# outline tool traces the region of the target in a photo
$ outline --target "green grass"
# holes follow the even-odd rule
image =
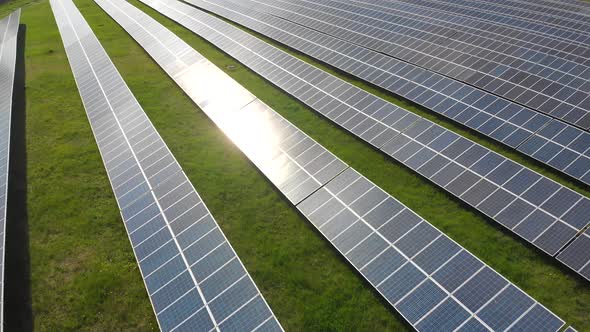
[[[96,146],[83,110],[48,2],[19,0],[0,6],[0,16],[26,3],[21,22],[27,25],[26,61],[28,192],[33,309],[36,329],[42,331],[63,331],[156,330],[157,326]],[[181,91],[138,45],[91,0],[78,0],[77,4],[135,95],[209,207],[286,330],[343,331],[404,330],[408,327],[310,225]],[[352,166],[435,225],[581,331],[590,330],[590,286],[551,258],[524,243],[412,172],[347,134],[288,96],[197,36],[136,1],[132,0],[134,4],[153,16],[285,117]],[[587,189],[532,161],[411,105],[411,110],[432,119],[586,194]],[[381,91],[337,73],[351,82],[394,102],[409,105]],[[311,59],[297,55],[315,64]]]

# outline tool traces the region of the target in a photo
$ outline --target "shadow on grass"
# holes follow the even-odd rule
[[[13,97],[10,162],[9,169],[7,222],[6,231],[6,253],[4,301],[4,331],[33,331],[33,325],[30,276],[29,233],[27,206],[26,146],[26,120],[25,79],[25,63],[24,59],[26,25],[20,24],[18,33],[16,67]]]

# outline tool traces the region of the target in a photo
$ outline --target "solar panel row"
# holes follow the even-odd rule
[[[352,0],[347,3],[362,6],[368,10],[379,11],[384,14],[402,16],[401,22],[406,22],[405,18],[421,20],[428,19],[430,23],[453,29],[457,32],[452,38],[460,39],[466,36],[475,36],[484,37],[494,40],[499,40],[509,43],[515,47],[504,51],[516,56],[521,52],[520,48],[538,51],[555,56],[559,59],[571,61],[576,63],[590,65],[590,58],[582,55],[587,51],[587,47],[558,39],[550,36],[545,36],[535,33],[520,30],[499,24],[495,24],[465,16],[454,15],[440,10],[435,10],[426,6],[426,2],[419,2],[423,5],[418,4],[418,0],[408,3],[396,1],[395,6],[391,6],[392,1],[382,0]]]
[[[570,11],[583,14],[588,15],[590,14],[590,8],[588,5],[588,3],[582,0],[562,0],[564,1],[556,0],[540,0],[537,5],[549,8],[554,5],[555,7],[565,11]],[[530,4],[530,2],[523,0],[501,0],[500,3],[508,3],[512,5],[517,5]]]
[[[513,45],[488,40],[482,43],[483,47],[476,46],[454,39],[455,31],[438,32],[420,31],[395,22],[395,19],[387,18],[385,22],[360,14],[365,11],[364,7],[345,5],[329,0],[306,1],[236,0],[236,2],[257,10],[271,14],[361,46],[439,73],[471,85],[587,130],[590,126],[590,67],[558,60],[559,67],[555,69],[544,65],[545,61],[553,62],[554,58],[547,58],[545,53],[529,52],[522,55],[522,59],[505,55],[489,49],[490,45],[503,49],[510,49]],[[343,6],[351,11],[342,11]]]
[[[588,6],[584,7],[582,3],[577,3],[569,1],[558,2],[552,1],[539,1],[535,3],[525,1],[511,0],[499,0],[495,3],[510,8],[519,8],[528,11],[537,12],[554,15],[568,17],[572,13],[577,15],[571,17],[577,17],[578,15],[587,15]],[[554,11],[551,11],[552,7]],[[584,12],[586,9],[586,14]]]
[[[50,0],[74,76],[95,137],[156,316],[162,331],[224,331],[283,330],[213,217],[127,86],[81,14],[70,0]]]
[[[191,48],[180,40],[176,45],[172,41],[179,40],[173,33],[159,25],[153,34],[146,28],[151,28],[156,24],[149,21],[147,17],[131,17],[124,14],[111,2],[97,1],[99,5],[120,24],[151,54],[158,63],[185,91],[200,107],[235,143],[269,178],[293,204],[297,204],[346,168],[345,164],[267,106]],[[196,80],[195,76],[206,77],[206,80]],[[163,52],[167,57],[157,55]],[[140,24],[134,21],[141,19]]]
[[[397,2],[392,7],[391,2],[380,0],[354,0],[356,1],[345,2],[333,1],[341,6],[350,5],[364,8],[362,14],[386,21],[390,18],[396,18],[395,23],[401,23],[405,26],[421,29],[432,26],[436,26],[440,29],[427,29],[431,32],[443,32],[451,29],[456,33],[452,36],[452,40],[459,40],[485,47],[497,49],[503,53],[514,56],[520,56],[527,51],[533,50],[552,55],[557,55],[557,58],[581,64],[590,63],[585,55],[588,51],[588,47],[557,39],[514,29],[508,27],[450,14],[442,11],[437,11],[417,5]],[[495,45],[487,44],[480,44],[482,40],[492,40],[497,42],[508,43],[514,47],[499,50]],[[553,67],[552,62],[548,66]]]
[[[443,64],[435,65],[435,60],[425,61],[426,55],[440,57],[457,64],[475,69],[491,76],[499,76],[507,87],[511,81],[505,68],[513,68],[523,75],[529,74],[525,81],[534,83],[523,86],[555,99],[560,99],[569,92],[589,90],[581,87],[587,82],[588,73],[582,74],[589,66],[581,64],[589,62],[590,47],[573,46],[568,49],[580,55],[578,63],[550,55],[545,52],[537,52],[525,47],[518,47],[501,35],[491,38],[465,31],[465,22],[446,28],[432,22],[432,17],[415,17],[411,19],[405,15],[393,14],[398,7],[391,6],[375,10],[370,6],[330,0],[323,0],[319,2],[298,1],[305,9],[320,8],[327,17],[334,16],[350,19],[353,23],[336,20],[332,22],[351,30],[362,31],[364,35],[395,44],[380,49],[408,60],[420,60],[421,67],[425,64],[435,70],[444,68]],[[563,86],[569,86],[575,90],[566,89],[555,95],[549,90],[541,89],[542,83],[548,81]],[[404,46],[415,52],[395,52],[400,46]],[[535,41],[539,36],[530,34],[529,40]],[[501,92],[507,95],[506,91],[513,91],[505,87]],[[534,82],[535,77],[542,77],[544,79]],[[541,103],[538,96],[537,103]],[[377,43],[373,42],[375,48]]]
[[[429,1],[430,5],[429,7],[438,10],[443,10],[450,13],[463,15],[478,19],[493,23],[497,23],[536,33],[540,32],[546,35],[550,35],[563,40],[574,41],[586,45],[590,42],[587,35],[579,32],[569,30],[562,27],[556,27],[554,26],[549,28],[538,21],[529,21],[497,14],[481,12],[477,10],[468,8],[463,8],[455,4],[445,3],[441,4]],[[418,0],[419,3],[426,3],[426,0]],[[398,0],[405,2],[411,2],[407,0]]]
[[[500,18],[525,22],[531,22],[540,24],[558,31],[560,30],[586,33],[590,29],[587,19],[588,17],[582,13],[574,12],[566,12],[562,11],[558,8],[544,8],[536,6],[532,3],[525,4],[505,1],[503,2],[485,2],[478,0],[472,2],[468,2],[463,0],[431,0],[435,2],[450,4],[470,10],[474,10],[486,14],[488,18],[491,16],[496,20]],[[540,31],[545,32],[547,28]]]
[[[253,11],[232,2],[220,0],[192,0],[191,4],[210,11],[234,21],[348,73],[413,101],[449,118],[518,150],[585,183],[590,183],[590,134],[574,127],[552,119],[533,111],[443,76],[394,59],[273,16]]]
[[[5,252],[6,228],[6,216],[8,192],[10,140],[12,107],[12,99],[14,84],[17,44],[17,38],[20,15],[20,9],[18,9],[6,17],[0,20],[0,331],[2,331],[4,326],[4,320]]]
[[[584,11],[584,13],[590,14],[590,8],[588,8],[588,3],[583,0],[564,0],[563,3],[566,3],[570,5],[575,6],[579,8]],[[551,4],[556,3],[560,3],[560,0],[546,0],[547,3]]]
[[[383,100],[302,61],[221,20],[177,1],[160,0],[144,2],[206,39],[279,87],[352,133],[431,180],[446,190],[553,256],[581,230],[590,223],[590,200],[484,147],[459,136],[443,127]]]
[[[590,228],[578,237],[559,254],[556,258],[578,273],[590,281]]]
[[[513,285],[445,235],[355,171],[351,167],[300,204],[298,208],[314,225],[413,327],[420,331],[502,331],[553,331],[561,327],[559,320]]]
[[[476,327],[484,330],[497,329],[556,331],[564,324],[561,320],[439,231],[361,175],[338,160],[344,168],[296,206],[319,230],[413,326],[420,330],[431,331],[447,328],[470,329]],[[265,168],[255,156],[268,153],[270,143],[258,139],[260,130],[272,133],[283,137],[281,126],[276,126],[278,118],[284,126],[290,124],[257,99],[246,104],[226,102],[229,96],[251,95],[226,74],[206,61],[191,63],[186,60],[201,57],[197,52],[150,17],[123,0],[97,0],[98,4],[138,42],[236,145],[271,179],[273,168]],[[290,151],[299,150],[298,155],[304,154],[311,148],[329,152],[310,139],[298,138],[283,146]],[[259,117],[248,106],[254,103],[261,105],[256,109],[266,115]],[[224,94],[209,94],[213,86],[223,88]],[[285,176],[298,173],[298,168],[285,171]],[[259,124],[252,133],[250,128],[255,123]],[[464,273],[456,273],[462,266]],[[163,4],[153,3],[159,9]],[[240,142],[247,140],[253,145]]]

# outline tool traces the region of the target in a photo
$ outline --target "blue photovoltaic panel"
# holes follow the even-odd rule
[[[508,54],[516,56],[522,53],[521,48],[540,52],[547,55],[581,64],[590,65],[590,59],[586,55],[589,48],[577,45],[573,47],[572,43],[553,36],[540,35],[539,31],[529,32],[504,25],[499,26],[499,23],[492,23],[466,16],[457,15],[441,10],[444,5],[434,4],[435,8],[430,7],[434,2],[419,0],[407,2],[396,1],[395,6],[391,6],[392,1],[384,0],[355,0],[347,3],[362,5],[367,10],[367,14],[372,10],[391,15],[399,15],[401,22],[409,22],[413,19],[422,20],[426,19],[431,24],[436,24],[440,26],[440,30],[445,32],[451,30],[456,33],[452,37],[456,39],[469,35],[474,37],[468,41],[478,44],[480,37],[504,41],[514,46],[502,51]],[[553,66],[553,62],[548,65]]]
[[[190,4],[200,7],[232,20],[344,71],[415,102],[513,148],[583,182],[590,184],[590,133],[558,121],[465,84],[410,64],[335,38],[273,16],[248,9],[236,3],[220,0],[209,1],[199,0],[189,0]],[[563,130],[542,134],[536,132],[550,124]],[[555,156],[547,158],[544,152],[551,148]]]
[[[450,0],[440,1],[435,0],[430,2],[436,5],[441,5],[448,10],[452,9],[448,7],[454,6],[456,11],[461,14],[470,16],[497,23],[511,25],[522,29],[535,31],[540,34],[553,35],[560,38],[583,44],[589,44],[590,40],[583,34],[590,31],[590,25],[588,22],[588,15],[578,12],[565,12],[561,11],[559,5],[552,4],[550,8],[537,6],[534,2],[528,2],[524,3],[520,2],[500,1],[489,2],[479,1]],[[584,7],[587,12],[588,9],[587,2]]]
[[[590,280],[590,228],[578,237],[557,256],[558,260],[559,260],[578,273],[588,280]]]
[[[480,20],[484,22],[500,26],[498,28],[508,27],[515,31],[513,35],[521,31],[535,34],[544,37],[549,37],[575,45],[587,45],[590,41],[587,35],[583,34],[583,25],[576,23],[582,30],[578,29],[578,31],[567,27],[568,22],[561,21],[559,25],[549,25],[541,20],[523,20],[516,17],[508,17],[504,14],[496,13],[493,11],[488,11],[460,6],[468,2],[437,1],[419,0],[414,1],[400,0],[395,2],[414,3],[456,16],[459,18],[468,18]]]
[[[502,320],[527,327],[540,325],[542,331],[557,331],[564,322],[406,207],[345,164],[334,157],[319,163],[318,168],[325,168],[336,161],[340,165],[337,174],[330,173],[317,189],[300,201],[290,200],[312,223],[387,300],[413,325],[422,330],[434,330],[443,323],[437,320],[455,309],[453,321],[446,323],[448,327],[460,327],[472,318],[484,327]],[[258,156],[266,151],[275,135],[289,156],[296,159],[306,154],[309,149],[317,149],[320,155],[332,155],[317,143],[296,138],[292,141],[283,141],[281,127],[274,125],[278,118],[275,112],[257,100],[251,101],[245,105],[225,103],[228,95],[251,95],[228,76],[204,59],[192,64],[185,61],[202,57],[197,52],[150,17],[122,0],[97,0],[100,6],[137,40],[140,44],[203,110],[261,170],[274,184],[274,168],[265,167],[273,159],[261,160]],[[497,312],[496,306],[483,303],[470,309],[451,293],[461,289],[465,282],[484,272],[487,277],[496,279],[504,285],[490,297],[501,299],[501,306],[519,308],[529,304],[525,311],[508,317]],[[466,264],[473,264],[474,269],[451,288],[447,268],[454,270]],[[282,174],[286,177],[296,175],[308,163],[302,162]],[[210,86],[225,87],[226,94],[210,94]],[[257,133],[263,131],[273,133],[265,140],[257,140]],[[264,106],[264,111],[253,111],[248,107],[253,103],[258,103],[257,109]],[[257,130],[250,132],[250,125],[261,123]],[[487,312],[485,319],[479,317],[475,311]],[[476,289],[473,295],[467,294],[465,298],[479,297]],[[308,180],[304,175],[297,180],[301,184]],[[283,119],[279,121],[283,127],[291,125]],[[277,186],[284,194],[290,190]],[[279,152],[274,158],[282,158]],[[236,132],[245,132],[242,136]]]
[[[336,123],[432,181],[551,255],[555,254],[590,222],[590,200],[541,175],[423,118],[387,102],[273,47],[233,26],[187,5],[171,0],[143,1],[183,25],[228,53],[262,76]]]
[[[10,142],[10,137],[12,105],[17,47],[17,41],[20,13],[20,9],[18,9],[6,17],[0,20],[0,331],[2,331],[4,326],[4,284],[6,224],[6,213],[7,207]]]
[[[546,66],[556,60],[538,52],[528,52],[522,48],[520,56],[508,56],[501,51],[512,46],[497,40],[485,40],[478,46],[459,40],[461,33],[451,30],[443,30],[433,26],[425,26],[428,22],[420,21],[412,25],[405,22],[398,22],[397,17],[390,17],[380,12],[370,12],[366,7],[330,0],[292,0],[232,0],[253,9],[271,14],[375,51],[472,85],[478,88],[503,97],[585,129],[590,128],[590,67],[563,60],[556,66]],[[413,27],[422,24],[420,28]]]
[[[122,1],[97,0],[98,4],[122,26],[155,60],[216,124],[253,162],[292,203],[297,204],[347,167],[344,163],[305,134],[275,112],[171,32],[131,5]],[[128,11],[119,9],[128,7]],[[135,14],[130,16],[129,11]]]
[[[517,0],[513,1],[509,0],[503,0],[498,2],[499,3],[526,9],[531,8],[539,8],[536,10],[543,11],[552,8],[558,9],[564,15],[570,13],[583,14],[587,15],[590,14],[590,8],[587,2],[582,1],[578,0],[566,0],[562,1],[556,0],[543,0],[536,3],[532,3],[525,0]]]
[[[283,330],[213,217],[127,86],[81,14],[70,0],[52,0],[51,4],[74,76],[136,257],[160,328],[164,331],[252,331],[266,324],[272,324],[270,330]]]
[[[336,248],[381,294],[410,324],[420,331],[451,331],[468,325],[472,319],[486,330],[501,330],[515,325],[515,331],[558,331],[563,324],[559,318],[521,291],[500,275],[420,217],[354,170],[350,168],[298,205],[299,209]]]
[[[589,12],[588,3],[581,2],[553,1],[539,1],[537,2],[523,1],[501,0],[490,3],[477,0],[473,2],[482,6],[482,9],[488,12],[499,12],[496,14],[503,14],[513,16],[511,17],[505,17],[504,20],[513,20],[518,17],[531,22],[540,22],[543,24],[559,26],[561,25],[563,29],[585,31],[584,24],[588,25],[585,18]],[[546,31],[552,31],[549,26],[541,31],[542,34]],[[573,22],[569,24],[561,19],[566,19]],[[449,1],[440,1],[444,3]]]

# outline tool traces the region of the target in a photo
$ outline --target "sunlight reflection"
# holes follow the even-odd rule
[[[281,185],[288,175],[290,161],[286,154],[281,151],[279,147],[281,140],[281,127],[277,125],[281,120],[268,107],[222,71],[209,62],[204,63],[200,62],[178,74],[176,78],[183,89],[232,141],[236,145],[277,185]]]

